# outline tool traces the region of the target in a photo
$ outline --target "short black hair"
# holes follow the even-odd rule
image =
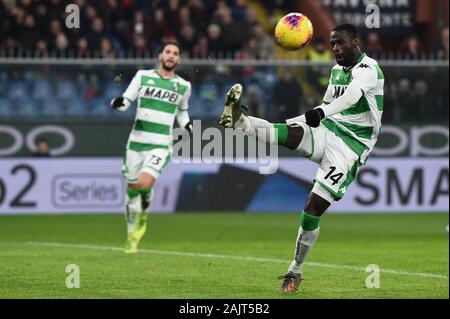
[[[36,144],[45,143],[49,144],[48,143],[48,140],[44,138],[38,138],[36,142]]]
[[[344,23],[336,26],[331,30],[334,31],[347,31],[353,38],[357,38],[359,36],[357,28],[353,25],[348,23]]]
[[[166,47],[166,46],[170,45],[174,45],[175,46],[179,49],[181,55],[181,46],[179,42],[175,40],[168,40],[164,42],[163,43],[161,49],[160,53],[161,52],[163,52]]]

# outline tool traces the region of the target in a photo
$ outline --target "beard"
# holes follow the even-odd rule
[[[175,68],[177,64],[175,63],[174,63],[171,65],[169,65],[163,61],[161,63],[163,69],[169,72],[175,69]]]
[[[352,51],[347,51],[349,52],[345,52],[341,55],[339,59],[337,58],[336,57],[336,62],[340,65],[344,67],[349,67],[353,66],[353,62],[355,59],[355,57]]]

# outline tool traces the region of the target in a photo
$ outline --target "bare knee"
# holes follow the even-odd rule
[[[297,149],[302,139],[304,134],[304,130],[301,126],[293,125],[287,125],[288,130],[288,134],[287,139],[284,146],[285,146],[290,149],[293,150]]]
[[[153,186],[155,182],[155,177],[145,172],[141,172],[143,173],[139,174],[137,185],[138,188],[141,189],[151,189]]]
[[[318,195],[314,193],[310,193],[304,209],[304,211],[311,215],[317,216],[321,216],[327,209],[330,205],[330,203],[329,202]]]
[[[129,188],[127,189],[133,190],[137,190],[138,188],[138,184],[134,183],[128,183],[127,187]]]

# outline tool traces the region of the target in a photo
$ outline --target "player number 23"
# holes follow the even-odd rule
[[[336,168],[337,167],[332,166],[331,165],[330,170],[326,176],[323,178],[326,179],[331,178],[329,179],[333,182],[332,185],[333,185],[337,184],[339,181],[344,175],[343,173],[339,173],[333,174],[335,172]]]

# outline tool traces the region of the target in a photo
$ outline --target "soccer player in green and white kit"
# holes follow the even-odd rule
[[[359,167],[365,163],[375,144],[380,131],[383,108],[383,96],[384,76],[377,62],[360,51],[357,29],[349,23],[335,26],[330,35],[330,42],[337,64],[332,69],[328,87],[322,104],[300,116],[288,119],[283,124],[273,124],[261,119],[242,114],[240,102],[242,94],[242,86],[236,83],[228,92],[225,102],[225,107],[220,123],[226,127],[240,128],[262,141],[282,145],[319,164],[313,188],[309,196],[301,216],[294,258],[286,274],[279,278],[283,279],[281,293],[296,293],[303,278],[303,266],[309,252],[319,236],[319,225],[321,216],[334,201],[342,198],[351,182],[354,180]]]
[[[111,104],[114,109],[121,111],[127,110],[133,101],[137,100],[137,110],[134,125],[129,137],[122,171],[128,183],[126,203],[126,217],[128,237],[125,248],[125,253],[136,253],[138,244],[147,230],[147,210],[150,205],[152,197],[152,189],[163,168],[167,165],[171,157],[172,143],[172,128],[176,117],[179,126],[187,129],[191,133],[192,127],[188,113],[188,103],[191,92],[191,84],[187,81],[174,73],[175,67],[180,63],[180,45],[173,41],[165,43],[159,56],[160,63],[158,69],[140,70],[136,73],[123,95],[112,100]]]

